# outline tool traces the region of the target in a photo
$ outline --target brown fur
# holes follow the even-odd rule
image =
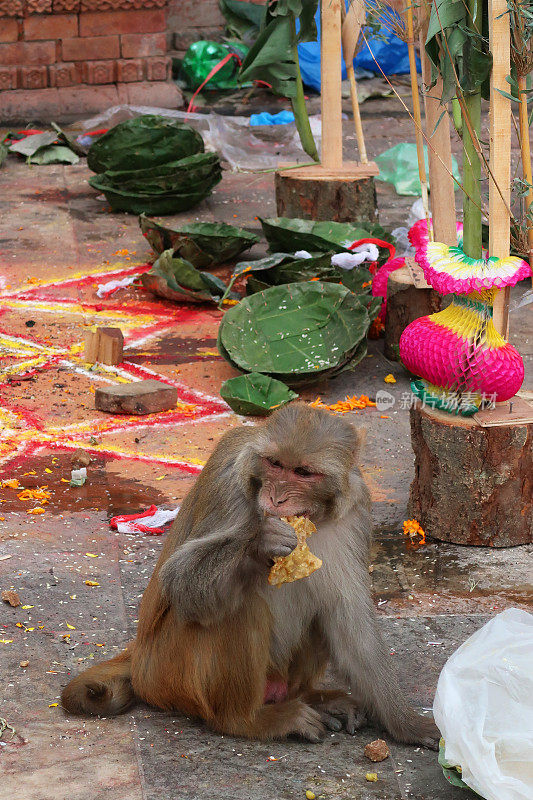
[[[437,733],[431,721],[417,716],[403,699],[390,669],[370,598],[367,567],[370,538],[369,496],[355,464],[360,439],[349,422],[299,403],[279,410],[263,426],[231,430],[222,438],[185,501],[171,529],[141,603],[137,638],[121,656],[93,667],[72,680],[62,693],[62,705],[72,713],[115,714],[125,710],[135,697],[161,709],[178,710],[204,720],[218,732],[267,740],[297,734],[316,742],[322,737],[324,724],[336,730],[342,725],[353,734],[370,713],[401,741],[432,742]],[[320,526],[313,545],[323,548],[324,567],[312,576],[268,595],[267,576],[274,556],[290,552],[296,544],[294,530],[279,517],[306,512]],[[316,690],[329,661],[352,692]],[[265,686],[280,681],[287,684],[286,699],[265,703]]]

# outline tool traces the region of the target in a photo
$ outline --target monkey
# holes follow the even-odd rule
[[[89,668],[66,685],[61,696],[63,709],[76,714],[114,715],[125,711],[136,698],[163,710],[175,710],[202,720],[219,733],[264,740],[295,736],[318,743],[327,730],[345,730],[352,735],[368,721],[374,721],[396,740],[435,748],[440,734],[431,718],[421,716],[406,702],[392,669],[372,601],[368,568],[372,530],[370,495],[357,464],[362,436],[350,421],[300,402],[280,407],[263,424],[232,429],[222,437],[182,505],[169,532],[140,606],[137,638],[117,657]],[[288,555],[297,546],[296,532],[281,517],[308,516],[318,529],[312,538],[312,552],[323,561],[323,566],[307,578],[272,588],[266,579],[275,558]],[[320,685],[328,664],[344,688],[325,690]]]

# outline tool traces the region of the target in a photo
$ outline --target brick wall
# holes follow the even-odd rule
[[[219,8],[218,0],[170,0],[168,17],[169,47],[181,54],[185,52],[191,43],[203,39],[207,39],[215,41],[221,41],[224,33],[224,18]],[[264,5],[267,0],[252,0],[255,4]]]
[[[171,60],[167,53],[167,0],[0,0],[0,120],[65,118],[74,114],[97,111],[114,104],[127,102],[154,106],[177,107],[180,103],[180,93],[170,80]]]
[[[175,50],[180,56],[184,53],[191,43],[203,39],[221,41],[224,33],[224,18],[219,9],[218,0],[169,0],[168,30],[169,48]],[[400,11],[405,8],[405,0],[387,0],[388,4]],[[260,5],[264,5],[268,0],[252,0],[250,1]]]

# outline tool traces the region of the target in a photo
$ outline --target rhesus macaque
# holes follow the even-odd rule
[[[295,734],[317,743],[327,728],[353,733],[369,719],[378,722],[397,741],[435,746],[439,733],[432,720],[418,715],[407,703],[393,673],[371,599],[368,570],[371,527],[369,494],[357,466],[359,435],[348,420],[297,402],[277,410],[263,426],[233,429],[223,436],[184,502],[171,529],[141,603],[137,639],[118,657],[94,666],[71,681],[62,693],[62,704],[69,712],[108,715],[123,712],[136,697],[162,709],[175,710],[201,718],[217,732],[266,740]],[[297,544],[296,532],[280,517],[293,515],[308,516],[318,528],[311,541],[313,552],[324,564],[309,577],[278,587],[269,586],[267,577],[275,557],[288,555]],[[320,690],[318,684],[328,664],[350,692]]]

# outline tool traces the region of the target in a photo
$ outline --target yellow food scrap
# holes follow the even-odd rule
[[[385,375],[384,381],[385,383],[392,384],[396,383],[396,380],[393,374],[391,373],[386,376]]]
[[[99,582],[91,580],[86,580],[85,583],[85,585],[93,587],[98,587],[100,586]]]
[[[51,493],[45,490],[49,487],[44,486],[34,489],[25,489],[20,493],[18,494],[18,498],[23,501],[37,500],[42,502],[44,504],[48,503],[51,497]]]
[[[377,773],[372,772],[368,772],[365,776],[366,780],[370,782],[377,782],[378,778],[378,777]]]
[[[1,488],[7,488],[16,489],[20,487],[20,483],[19,483],[18,479],[7,479],[9,480],[5,480],[0,484]]]
[[[322,566],[322,561],[311,553],[306,543],[306,538],[317,530],[315,526],[307,517],[290,516],[281,518],[293,527],[297,535],[298,545],[288,556],[276,558],[268,577],[269,584],[278,587],[287,582],[292,582],[310,575]]]

